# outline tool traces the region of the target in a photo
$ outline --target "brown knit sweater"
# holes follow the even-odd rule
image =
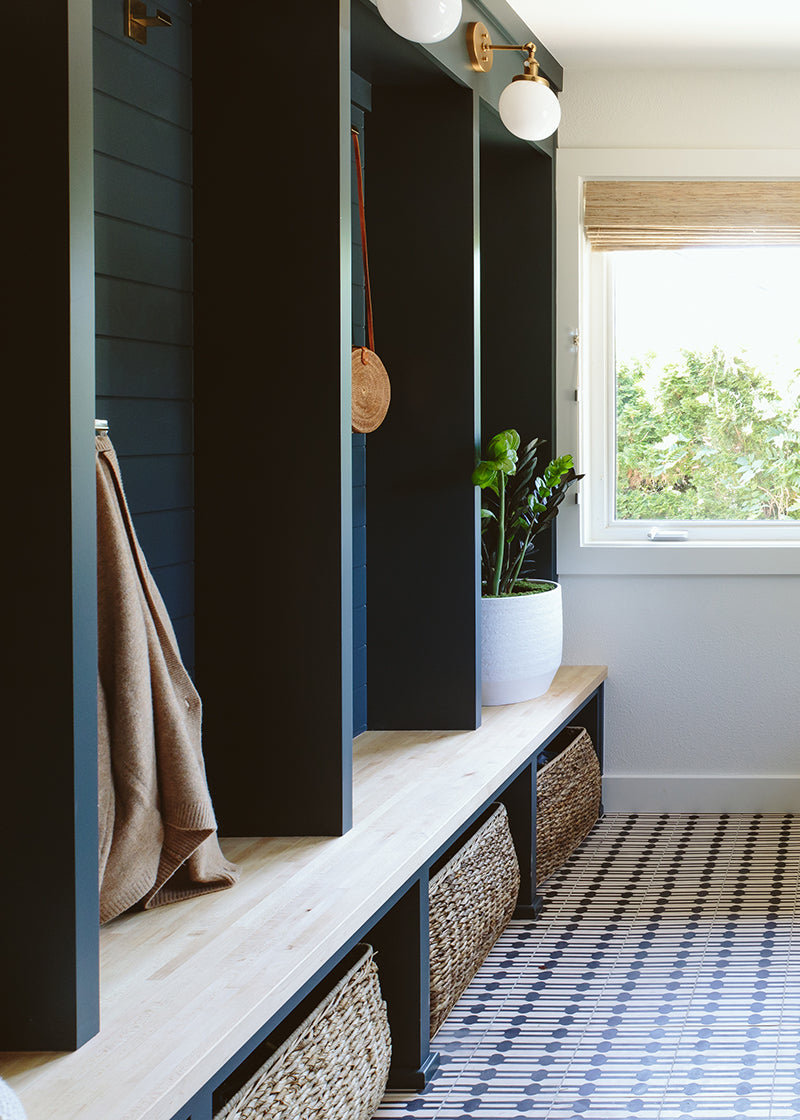
[[[216,835],[216,822],[207,785],[201,746],[201,701],[181,661],[174,631],[137,539],[126,502],[116,455],[108,437],[96,438],[98,558],[98,688],[100,920],[105,923],[136,904],[148,908],[230,886],[239,879],[238,868],[224,859]]]

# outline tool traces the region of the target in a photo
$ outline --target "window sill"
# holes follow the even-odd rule
[[[559,533],[559,575],[615,575],[786,576],[800,575],[800,541],[772,542],[710,541],[658,542],[648,541],[576,544]]]

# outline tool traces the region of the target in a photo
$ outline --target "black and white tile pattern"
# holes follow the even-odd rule
[[[541,886],[546,905],[538,922],[512,922],[435,1040],[442,1066],[424,1092],[416,1096],[389,1095],[376,1115],[379,1120],[507,1120],[800,1120],[800,933],[798,929],[798,892],[800,872],[800,816],[731,814],[615,815],[606,816],[565,866]]]

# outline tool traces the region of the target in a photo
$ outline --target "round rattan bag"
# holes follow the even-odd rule
[[[352,347],[352,431],[359,433],[368,433],[376,430],[385,418],[389,406],[391,394],[388,374],[380,358],[369,347]]]
[[[370,433],[377,429],[384,419],[389,406],[391,393],[388,374],[381,360],[375,352],[372,301],[367,245],[362,166],[358,130],[352,127],[358,194],[361,242],[364,276],[367,346],[352,346],[352,431],[358,433]]]

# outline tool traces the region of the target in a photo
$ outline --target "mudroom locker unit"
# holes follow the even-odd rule
[[[15,1051],[75,1051],[101,1031],[99,961],[115,930],[98,931],[94,419],[104,416],[120,459],[136,527],[204,704],[203,749],[221,837],[338,837],[352,828],[354,731],[473,731],[480,727],[478,495],[469,478],[482,436],[511,425],[553,443],[553,139],[532,145],[510,135],[498,120],[496,102],[518,61],[504,54],[486,76],[470,71],[462,28],[441,44],[423,47],[395,36],[369,0],[317,1],[272,12],[248,0],[218,8],[204,0],[164,0],[172,26],[151,27],[143,45],[126,37],[123,0],[46,0],[10,12],[8,73],[20,107],[8,119],[13,174],[5,176],[6,318],[2,341],[8,395],[4,452],[9,508],[11,635],[2,682],[8,725],[3,789],[9,853],[0,1020],[1,1076],[18,1067]],[[391,377],[392,397],[385,423],[366,438],[351,433],[350,349],[362,337],[364,296],[352,161],[352,124],[362,135],[376,346]],[[523,43],[534,37],[504,0],[465,0],[463,21],[486,22],[497,41]],[[586,702],[601,737],[601,677],[570,685],[557,724]],[[540,68],[557,90],[563,75],[541,44]],[[554,545],[540,548],[541,575],[555,573]]]

